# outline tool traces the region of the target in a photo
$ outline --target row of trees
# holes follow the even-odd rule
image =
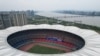
[[[100,16],[100,12],[92,11],[88,12],[90,11],[86,12],[88,11],[72,11],[68,10],[70,11],[65,10],[63,11],[56,11],[60,13],[64,13],[67,14],[65,13],[70,14],[74,14],[81,15],[94,16]]]

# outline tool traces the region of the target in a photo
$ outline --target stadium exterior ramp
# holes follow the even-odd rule
[[[0,30],[0,56],[100,56],[100,34],[99,34],[94,31],[86,29],[81,29],[77,27],[73,26],[69,26],[57,25],[51,25],[45,24],[41,24],[39,25],[32,25],[18,26],[8,28],[4,30]],[[10,46],[7,42],[7,38],[10,34],[20,31],[24,30],[28,30],[29,29],[54,29],[66,31],[80,36],[85,40],[85,46],[81,49],[77,51],[68,53],[60,54],[38,54],[25,52],[18,50]]]

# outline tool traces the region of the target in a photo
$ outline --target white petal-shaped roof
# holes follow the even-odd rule
[[[100,56],[100,34],[99,34],[94,31],[85,29],[81,29],[77,27],[73,26],[68,26],[58,25],[54,25],[43,24],[39,25],[29,25],[21,26],[11,27],[4,30],[0,30],[0,56]],[[73,33],[80,36],[84,39],[86,43],[84,47],[81,49],[77,51],[69,53],[59,54],[49,54],[51,55],[47,54],[37,54],[25,52],[21,51],[11,47],[7,42],[7,37],[11,34],[15,32],[29,29],[42,29],[40,28],[45,29],[54,29],[61,30]]]

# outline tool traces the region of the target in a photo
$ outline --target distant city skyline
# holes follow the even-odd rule
[[[71,10],[86,11],[100,11],[100,0],[0,0],[0,11],[9,11],[13,10],[11,11],[16,10],[17,11],[28,10],[43,11],[47,11],[62,10]]]

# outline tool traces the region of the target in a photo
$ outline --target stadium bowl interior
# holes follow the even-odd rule
[[[53,29],[28,29],[30,30],[25,30],[16,32],[8,36],[7,40],[8,44],[14,48],[18,49],[19,50],[31,53],[46,54],[53,54],[64,53],[73,52],[79,50],[84,47],[85,43],[84,39],[83,39],[79,36],[75,34],[69,32]],[[57,50],[58,51],[54,51],[53,49]],[[34,47],[36,46],[37,48]],[[47,50],[44,49],[46,48]],[[53,52],[51,51],[53,50]],[[42,49],[39,49],[40,48]],[[47,49],[48,48],[50,49]]]

